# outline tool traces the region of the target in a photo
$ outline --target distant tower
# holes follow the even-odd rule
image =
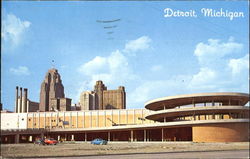
[[[98,80],[100,81],[96,81],[96,85],[94,87],[95,109],[97,110],[114,109],[126,109],[126,96],[125,87],[121,86],[117,87],[119,88],[115,90],[107,90],[107,88],[102,81]],[[90,105],[89,106],[90,108]]]
[[[82,92],[80,96],[80,104],[81,110],[96,110],[97,108],[95,103],[96,101],[96,93],[95,93],[92,91],[84,91],[86,92]]]
[[[48,71],[46,75],[44,80],[41,85],[40,95],[40,99],[39,110],[42,111],[50,111],[51,109],[51,99],[54,98],[63,98],[65,97],[64,92],[64,87],[62,83],[62,81],[57,69],[53,68],[49,70]]]
[[[105,109],[103,107],[103,91],[106,90],[107,90],[107,88],[103,83],[103,82],[99,80],[100,81],[96,81],[96,85],[94,87],[94,92],[97,94],[96,99],[96,107],[99,107],[95,109],[100,110],[101,110]]]

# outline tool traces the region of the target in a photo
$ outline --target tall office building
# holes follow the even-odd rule
[[[60,75],[58,72],[58,70],[54,68],[51,69],[50,68],[46,74],[45,78],[41,85],[40,95],[40,99],[39,110],[42,111],[60,110],[60,107],[61,103],[65,103],[62,105],[64,105],[62,110],[70,110],[71,103],[71,99],[65,98],[64,89]]]
[[[96,110],[115,109],[126,109],[126,96],[125,87],[121,86],[119,86],[117,90],[107,90],[107,88],[102,81],[96,81],[96,85],[94,87],[94,91],[87,91],[82,93],[80,99],[81,110]]]

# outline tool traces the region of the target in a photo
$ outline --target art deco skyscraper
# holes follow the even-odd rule
[[[106,90],[107,90],[107,88],[103,83],[102,81],[96,81],[96,85],[94,87],[94,91],[97,95],[96,98],[96,102],[95,102],[97,106],[97,109],[102,110],[104,109],[103,104],[103,91]]]
[[[39,110],[42,111],[50,111],[52,103],[51,104],[51,99],[56,98],[63,98],[65,97],[64,92],[64,87],[62,83],[62,81],[57,69],[51,68],[53,69],[48,70],[48,72],[47,72],[44,80],[41,85],[40,95],[40,99]]]

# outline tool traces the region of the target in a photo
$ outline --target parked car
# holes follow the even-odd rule
[[[43,139],[41,138],[37,138],[34,142],[34,144],[43,145],[45,145],[45,143]]]
[[[58,141],[53,139],[54,138],[47,138],[49,139],[45,139],[44,142],[45,144],[50,145],[55,145],[59,142]]]
[[[107,145],[107,141],[100,138],[97,138],[93,140],[92,139],[91,144],[98,145]]]

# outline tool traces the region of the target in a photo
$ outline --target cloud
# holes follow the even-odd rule
[[[106,72],[108,68],[107,69],[108,64],[108,60],[107,60],[108,58],[98,56],[97,55],[94,59],[80,66],[80,68],[78,70],[86,75],[99,74]]]
[[[17,68],[10,68],[9,70],[12,74],[17,75],[30,75],[30,73],[29,69],[25,66],[20,66]]]
[[[231,59],[228,64],[228,66],[229,66],[231,70],[233,75],[239,74],[240,73],[245,69],[249,69],[249,54],[246,54],[244,57],[236,59]]]
[[[239,53],[242,49],[243,48],[243,44],[237,43],[233,41],[235,40],[231,37],[230,37],[227,42],[224,43],[217,39],[208,39],[208,43],[205,43],[201,42],[197,44],[195,49],[194,54],[198,59],[200,65],[207,66],[213,64],[217,65],[221,59],[227,55]]]
[[[78,91],[78,94],[83,91],[85,90],[81,88],[89,89],[91,90],[97,80],[101,80],[107,85],[112,87],[118,87],[119,85],[123,85],[128,81],[136,78],[136,77],[130,67],[129,68],[128,59],[118,50],[112,52],[109,56],[105,57],[97,56],[90,61],[87,62],[82,65],[78,68],[78,71],[83,74],[87,78],[86,81],[82,82],[80,87],[78,88],[82,89]],[[86,82],[88,80],[91,82]]]
[[[96,80],[103,80],[108,87],[115,87],[115,89],[120,85],[126,86],[127,98],[127,107],[129,108],[142,107],[145,102],[152,99],[172,95],[205,92],[214,92],[229,91],[244,92],[249,87],[245,77],[247,68],[249,55],[247,55],[241,58],[231,58],[235,56],[238,57],[244,45],[236,42],[235,43],[233,38],[229,38],[226,42],[222,42],[221,40],[209,39],[207,44],[203,42],[198,43],[193,53],[199,62],[198,65],[199,71],[193,73],[183,74],[178,74],[178,72],[167,79],[160,75],[152,80],[146,79],[143,75],[135,74],[137,68],[131,67],[130,63],[133,57],[127,56],[127,52],[118,50],[111,53],[107,56],[96,56],[91,60],[81,65],[78,70],[84,76],[85,80],[79,85],[78,96],[78,100],[80,92],[87,90],[87,89],[92,90]],[[157,64],[152,66],[150,69],[151,73],[154,72],[165,74],[166,73],[161,64]],[[239,73],[241,76],[232,76],[232,73]],[[150,49],[150,46],[146,47]],[[205,63],[209,61],[211,63]]]
[[[243,44],[235,42],[233,37],[230,37],[227,42],[223,42],[217,39],[209,39],[207,44],[202,42],[198,43],[194,51],[194,55],[198,58],[200,69],[198,73],[193,74],[189,85],[188,86],[189,89],[194,90],[207,91],[211,90],[215,91],[220,90],[229,90],[236,85],[240,86],[239,81],[245,81],[239,77],[238,82],[231,77],[232,73],[234,74],[237,72],[248,66],[247,60],[247,56],[243,58],[239,59],[232,59],[233,56],[239,56],[239,55],[243,49]]]
[[[110,76],[117,74],[121,72],[126,73],[128,72],[128,62],[126,57],[118,50],[116,51],[111,53],[108,57],[104,57],[96,56],[95,58],[88,62],[80,66],[80,67],[78,70],[86,75],[91,76],[97,75],[104,76]]]
[[[213,70],[209,68],[200,68],[200,71],[198,73],[193,75],[192,78],[192,79],[189,84],[189,88],[194,89],[192,88],[196,88],[201,89],[199,88],[206,89],[211,89],[215,88],[214,84],[215,84],[214,82],[217,77],[217,73]]]
[[[130,66],[128,57],[125,57],[126,53],[133,53],[140,50],[144,50],[150,48],[149,44],[152,40],[147,36],[143,36],[139,38],[138,39],[129,41],[125,46],[126,47],[122,51],[118,50],[111,52],[110,55],[106,56],[97,56],[95,57],[91,60],[81,65],[77,68],[78,72],[82,75],[85,75],[81,78],[85,78],[85,80],[78,83],[78,87],[77,94],[75,98],[75,99],[79,99],[80,93],[87,90],[93,90],[93,86],[94,86],[96,81],[98,80],[102,80],[109,88],[112,87],[117,87],[121,85],[126,85],[132,81],[138,81],[140,80],[139,76],[135,75],[133,70]]]
[[[27,31],[31,24],[31,22],[27,21],[23,21],[19,18],[14,15],[15,14],[10,13],[5,16],[3,20],[2,31],[1,36],[5,42],[9,42],[12,47],[14,47],[18,46],[21,42],[23,38],[24,33]]]
[[[189,76],[177,75],[179,76],[173,76],[173,77],[169,79],[165,79],[151,80],[146,80],[138,82],[137,87],[129,93],[127,94],[128,106],[129,107],[138,105],[140,107],[146,102],[153,99],[162,97],[180,94],[187,93],[189,92],[186,85],[190,82],[191,77]]]
[[[219,40],[209,39],[208,45],[202,42],[197,44],[195,49],[194,54],[199,62],[198,65],[199,71],[191,74],[177,74],[173,76],[168,79],[163,79],[159,76],[157,80],[148,80],[146,79],[140,82],[135,89],[128,94],[128,104],[133,103],[130,105],[141,105],[147,101],[151,99],[172,95],[193,93],[206,92],[221,92],[225,91],[240,92],[248,92],[249,86],[247,76],[248,78],[249,60],[249,56],[248,54],[241,58],[231,58],[235,56],[239,56],[244,45],[236,42],[235,43],[233,38],[229,38],[227,42],[222,42]],[[156,65],[151,67],[150,71],[158,71],[156,70],[165,71],[160,69],[160,65]],[[232,74],[237,74],[237,76],[232,76]],[[139,77],[142,79],[144,77]]]
[[[160,71],[164,68],[160,65],[155,65],[150,68],[150,70],[153,72]]]
[[[148,49],[150,46],[150,44],[152,40],[147,36],[143,36],[135,40],[132,40],[125,44],[125,47],[124,52],[128,53],[132,53],[143,50]]]

